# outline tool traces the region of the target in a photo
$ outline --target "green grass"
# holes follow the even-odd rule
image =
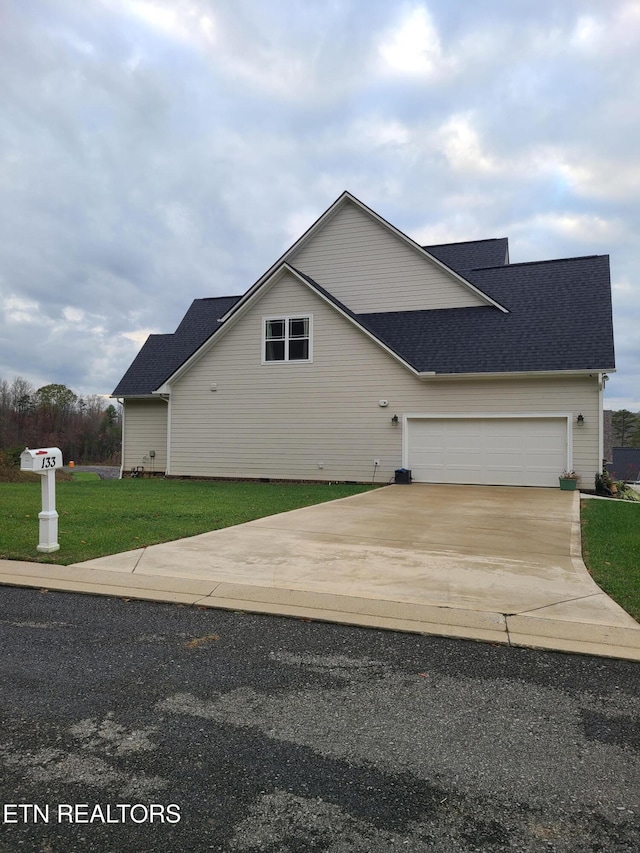
[[[637,620],[640,621],[640,505],[622,501],[586,500],[582,502],[582,536],[584,560],[593,578],[600,587]]]
[[[36,549],[39,536],[38,514],[41,509],[41,490],[39,482],[0,483],[0,558],[51,563],[68,564],[215,530],[270,515],[362,492],[372,488],[366,485],[349,485],[190,481],[155,479],[92,480],[75,474],[71,481],[56,483],[56,508],[59,514],[58,541],[61,549],[51,554],[40,554]]]

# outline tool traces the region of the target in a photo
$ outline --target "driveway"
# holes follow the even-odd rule
[[[390,487],[196,536],[64,567],[20,563],[24,583],[78,591],[94,592],[292,616],[529,646],[640,659],[640,626],[596,585],[587,572],[580,556],[579,495],[552,489],[411,484]]]

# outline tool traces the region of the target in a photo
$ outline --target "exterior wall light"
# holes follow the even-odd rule
[[[584,417],[581,412],[577,417],[577,425],[581,427],[582,426],[584,425]]]
[[[399,423],[399,419],[397,414],[394,414],[391,420],[394,425],[396,425]]]

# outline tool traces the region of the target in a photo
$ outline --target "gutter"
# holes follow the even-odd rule
[[[615,372],[615,368],[608,368],[604,369],[578,369],[556,370],[528,371],[490,372],[444,373],[440,373],[424,371],[418,373],[418,378],[424,381],[434,380],[497,379],[520,378],[549,378],[563,376],[577,376],[575,375],[598,377],[599,383],[602,384],[602,374]]]
[[[119,479],[123,479],[124,464],[125,442],[125,412],[124,399],[116,398],[117,403],[121,406],[122,414],[121,448],[121,463],[120,468]]]

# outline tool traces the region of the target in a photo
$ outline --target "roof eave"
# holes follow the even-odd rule
[[[109,397],[114,399],[131,400],[150,400],[154,398],[153,395],[158,392],[152,391],[154,392],[129,394],[125,393],[114,393],[109,395]]]

